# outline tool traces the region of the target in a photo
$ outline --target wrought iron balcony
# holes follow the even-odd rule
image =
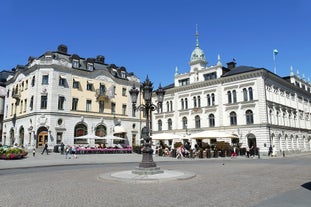
[[[109,100],[109,96],[108,96],[106,91],[103,91],[99,89],[96,89],[95,92],[95,96],[97,99],[97,101],[102,101]]]

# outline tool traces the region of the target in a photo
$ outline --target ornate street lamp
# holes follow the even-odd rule
[[[150,125],[150,119],[152,112],[160,108],[162,104],[165,92],[161,85],[159,87],[156,92],[158,99],[158,105],[154,105],[151,100],[152,96],[153,84],[147,76],[146,79],[140,87],[144,101],[144,104],[137,105],[136,107],[139,90],[135,86],[129,91],[132,101],[134,111],[143,111],[146,116],[146,135],[144,138],[144,143],[142,153],[142,161],[137,169],[132,171],[133,173],[138,174],[152,174],[163,173],[153,160],[153,149],[151,148]]]

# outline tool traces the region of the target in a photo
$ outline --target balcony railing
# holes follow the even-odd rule
[[[101,91],[100,89],[96,89],[95,92],[95,96],[97,99],[97,101],[102,101],[109,100],[109,96],[108,96],[106,91]]]

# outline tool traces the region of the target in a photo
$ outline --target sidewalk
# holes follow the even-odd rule
[[[142,155],[134,153],[114,154],[85,154],[77,155],[78,158],[66,159],[66,156],[59,153],[53,153],[53,152],[48,155],[37,153],[34,158],[30,152],[26,158],[17,160],[0,160],[0,169],[25,168],[44,166],[70,165],[87,164],[92,164],[115,163],[129,163],[134,162],[138,163],[142,161]],[[164,157],[154,156],[154,162],[169,161],[177,161],[177,159],[172,157]],[[217,158],[208,158],[210,159],[205,158],[199,159],[200,158],[190,159],[186,158],[185,160],[190,160],[194,161],[199,160],[207,160],[228,159],[232,159],[229,157],[221,157]],[[291,157],[311,155],[311,152],[303,152],[298,154],[292,154],[285,157]],[[272,157],[262,156],[261,159],[276,159],[283,158],[282,156]],[[233,159],[249,159],[244,156],[239,156]],[[257,157],[252,159],[258,159]]]

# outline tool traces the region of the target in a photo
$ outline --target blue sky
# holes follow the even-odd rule
[[[0,7],[1,46],[0,53],[0,70],[10,70],[18,64],[25,65],[29,56],[37,57],[48,51],[55,51],[58,45],[63,44],[67,45],[69,54],[75,53],[84,58],[104,55],[107,63],[113,63],[119,66],[125,66],[128,72],[133,72],[143,81],[148,74],[156,89],[160,83],[164,86],[173,82],[176,65],[181,73],[188,72],[190,56],[195,46],[195,36],[196,24],[198,25],[200,48],[204,50],[209,65],[216,65],[218,53],[224,65],[235,57],[238,65],[261,67],[274,71],[273,50],[277,48],[279,52],[276,59],[277,67],[277,74],[281,76],[288,76],[292,64],[295,74],[298,69],[300,74],[311,79],[311,4],[309,0],[176,0],[116,0],[112,1],[78,0],[33,0],[29,1],[21,0],[3,0]]]

